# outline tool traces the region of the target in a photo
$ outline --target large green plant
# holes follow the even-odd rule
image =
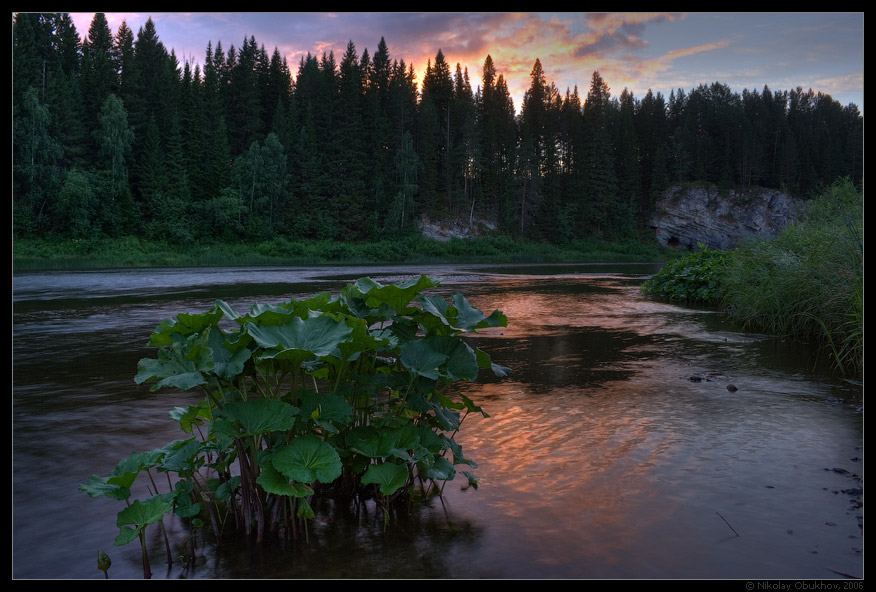
[[[729,252],[709,249],[706,245],[699,244],[700,250],[689,254],[669,262],[654,276],[643,284],[642,290],[645,294],[674,301],[712,304],[720,302],[724,288],[723,280],[730,257]]]
[[[453,438],[469,412],[485,413],[464,394],[447,392],[453,382],[474,379],[483,367],[503,377],[509,369],[493,363],[486,353],[465,343],[460,336],[487,327],[505,326],[508,320],[499,310],[485,316],[460,294],[447,298],[423,293],[439,283],[425,276],[386,286],[365,277],[347,286],[335,298],[326,293],[278,305],[255,305],[243,315],[221,300],[201,314],[180,314],[159,324],[149,343],[160,348],[157,357],[140,360],[135,381],[156,389],[200,390],[206,398],[194,405],[176,408],[170,413],[187,437],[148,452],[131,454],[106,477],[93,476],[79,491],[125,501],[127,507],[119,512],[117,546],[139,538],[144,550],[144,574],[150,574],[142,530],[171,513],[191,521],[194,527],[210,524],[217,539],[230,521],[261,540],[266,531],[304,526],[314,514],[313,496],[320,495],[357,499],[366,494],[382,505],[411,493],[418,482],[426,492],[455,477],[458,465],[473,486],[478,482],[469,469],[476,467]],[[131,501],[131,487],[140,473],[149,476],[151,497]],[[159,493],[152,472],[168,473],[169,492]]]

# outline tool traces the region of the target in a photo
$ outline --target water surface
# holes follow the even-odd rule
[[[218,297],[243,310],[256,301],[274,303],[340,287],[367,275],[386,283],[425,273],[442,280],[440,293],[463,292],[480,309],[505,311],[509,327],[486,330],[473,340],[513,374],[459,386],[489,413],[489,419],[468,416],[457,439],[478,465],[479,489],[464,488],[461,478],[445,486],[443,500],[395,518],[384,531],[383,517],[367,504],[357,515],[344,508],[322,508],[312,526],[309,543],[227,541],[220,550],[205,544],[196,565],[167,567],[158,533],[150,534],[153,577],[182,578],[820,578],[863,576],[861,387],[816,369],[813,351],[794,343],[731,331],[716,312],[657,303],[641,296],[638,285],[658,268],[640,265],[560,265],[556,266],[480,266],[173,269],[18,274],[13,279],[13,578],[99,578],[95,555],[100,547],[112,556],[111,578],[141,578],[138,546],[113,547],[119,502],[87,497],[76,490],[92,474],[105,474],[128,453],[155,448],[181,436],[167,410],[196,401],[194,393],[151,392],[132,383],[138,359],[155,354],[146,344],[152,329],[165,317],[208,309]]]

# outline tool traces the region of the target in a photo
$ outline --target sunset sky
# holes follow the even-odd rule
[[[373,56],[381,36],[385,38],[391,57],[413,65],[420,81],[427,62],[440,48],[454,71],[457,63],[468,68],[473,89],[479,85],[485,56],[490,53],[498,72],[505,76],[518,112],[536,57],[541,61],[546,76],[562,93],[577,86],[584,99],[594,70],[598,70],[616,97],[626,86],[639,99],[650,89],[666,96],[677,87],[687,91],[703,83],[721,82],[739,94],[744,89],[790,90],[799,86],[827,93],[842,104],[856,103],[863,114],[863,13],[105,13],[114,35],[123,19],[135,34],[151,15],[160,40],[179,60],[202,64],[208,43],[239,47],[251,36],[271,54],[275,47],[286,57],[294,76],[302,56],[333,51],[338,62],[352,39],[360,56],[365,48]],[[79,34],[86,37],[93,13],[72,13]]]

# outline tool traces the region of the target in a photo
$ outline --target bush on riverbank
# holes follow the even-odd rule
[[[754,241],[738,248],[729,261],[725,281],[724,304],[730,318],[744,328],[802,339],[816,339],[820,341],[836,366],[845,372],[860,374],[863,369],[863,196],[846,180],[836,184],[807,204],[798,221],[771,241]]]
[[[643,284],[642,289],[645,294],[677,302],[712,304],[720,301],[724,287],[724,277],[730,255],[729,251],[713,250],[700,244],[700,250],[669,262],[652,278]]]
[[[732,251],[715,251],[705,248],[672,261],[641,287],[645,294],[676,302],[721,305],[729,320],[743,329],[819,342],[833,364],[844,373],[861,374],[863,369],[863,197],[847,179],[837,183],[805,205],[795,222],[771,240],[753,240]]]

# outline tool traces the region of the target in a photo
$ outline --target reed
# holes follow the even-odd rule
[[[772,240],[751,242],[738,248],[729,262],[725,278],[724,306],[731,319],[746,329],[817,341],[832,363],[844,374],[860,375],[863,370],[863,197],[847,179],[836,184],[805,205],[796,222]]]

